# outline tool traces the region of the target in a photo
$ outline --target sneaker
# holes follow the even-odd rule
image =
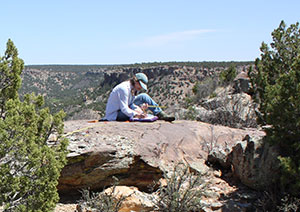
[[[159,120],[163,120],[166,121],[171,122],[175,120],[175,117],[173,116],[169,116],[164,112],[163,111],[159,113],[158,112],[157,116]]]

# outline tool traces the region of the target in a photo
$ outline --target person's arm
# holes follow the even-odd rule
[[[140,106],[138,106],[134,104],[132,105],[135,107],[134,111],[138,113],[138,114],[133,117],[141,118],[145,118],[147,117],[147,113],[146,111],[148,107],[148,104],[145,103]]]
[[[129,93],[125,90],[127,89],[121,89],[119,93],[118,92],[118,96],[120,101],[120,109],[124,114],[130,118],[134,117],[134,116],[138,115],[138,112],[135,111],[130,108],[128,104],[129,98]]]

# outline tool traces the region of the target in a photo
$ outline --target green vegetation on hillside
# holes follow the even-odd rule
[[[130,65],[129,67],[143,67],[162,66],[172,66],[185,67],[183,66],[198,68],[214,68],[221,67],[240,66],[244,66],[251,65],[255,62],[251,61],[210,61],[194,62],[190,61],[186,62],[179,62],[173,61],[175,62],[163,62],[143,63],[138,63]]]
[[[42,70],[46,71],[63,72],[83,72],[100,70],[110,68],[114,66],[108,65],[26,65],[25,68],[30,69]]]
[[[32,69],[52,71],[57,71],[57,72],[61,71],[66,72],[68,71],[73,72],[84,72],[88,71],[107,70],[114,70],[120,68],[147,68],[156,66],[176,66],[181,67],[185,66],[190,67],[212,68],[221,67],[240,66],[253,65],[254,61],[219,61],[221,62],[216,61],[212,61],[192,62],[193,61],[187,62],[179,62],[173,61],[175,62],[159,62],[139,63],[131,64],[109,65],[71,65],[73,64],[67,65],[58,65],[60,64],[54,65],[26,65],[25,68]]]
[[[51,112],[55,113],[61,110],[65,110],[67,113],[67,118],[71,116],[76,110],[80,110],[84,107],[92,107],[84,105],[88,99],[95,99],[100,94],[96,91],[103,79],[103,73],[98,71],[92,71],[90,68],[84,69],[88,66],[79,66],[84,68],[75,69],[75,71],[71,71],[75,67],[71,66],[55,66],[52,70],[52,66],[44,66],[34,67],[37,69],[26,68],[22,74],[23,82],[20,92],[21,96],[27,93],[34,93],[45,96],[45,106],[50,108]],[[84,70],[88,70],[90,71],[82,71]]]
[[[212,91],[210,84],[208,91],[205,87],[207,83],[204,85],[202,81],[208,81],[203,77],[209,74],[214,73],[210,78],[216,77],[219,71],[232,67],[253,65],[253,62],[237,62],[231,61],[229,62],[175,62],[153,63],[130,64],[118,65],[27,65],[22,75],[23,83],[20,91],[21,97],[26,93],[36,93],[44,96],[45,100],[45,106],[49,107],[52,112],[57,112],[63,109],[66,113],[66,119],[71,119],[83,111],[90,110],[103,116],[107,99],[109,93],[116,84],[131,77],[133,73],[142,72],[149,74],[149,89],[148,93],[157,101],[161,104],[170,108],[177,104],[184,106],[184,99],[189,95],[186,91],[191,90],[194,83],[203,84],[201,92],[205,91],[209,96]],[[199,93],[196,98],[200,98]]]

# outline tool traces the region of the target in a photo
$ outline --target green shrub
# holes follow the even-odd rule
[[[2,78],[0,80],[0,180],[0,206],[4,206],[4,211],[33,211],[37,212],[42,211],[51,211],[54,207],[59,198],[56,187],[58,183],[60,172],[65,163],[67,141],[62,137],[63,129],[63,121],[64,113],[60,112],[53,116],[49,112],[48,108],[42,108],[43,100],[42,96],[29,95],[25,95],[23,101],[20,101],[17,92],[21,84],[20,74],[24,66],[22,60],[18,58],[18,53],[16,48],[10,39],[7,44],[7,49],[4,56],[0,58],[0,73]],[[50,135],[55,135],[54,142],[49,142]]]
[[[216,89],[219,85],[219,81],[217,77],[208,77],[210,78],[206,78],[204,81],[198,82],[200,81],[196,82],[196,83],[192,89],[194,95],[195,103],[198,102],[204,98],[209,97]]]
[[[209,97],[209,98],[213,98],[217,97],[217,93],[215,92],[213,92]]]
[[[116,186],[118,183],[118,179],[114,178],[115,181],[110,191],[108,192],[91,192],[88,190],[83,190],[82,193],[82,198],[79,202],[79,206],[83,209],[87,211],[91,211],[110,212],[118,212],[121,207],[121,206],[124,201],[128,196],[122,196],[118,197],[117,198],[118,194],[116,191]]]
[[[295,212],[299,211],[300,207],[300,199],[296,197],[294,197],[288,194],[280,194],[271,188],[269,192],[265,191],[263,193],[259,198],[255,205],[257,211],[270,212],[278,212],[280,211],[285,212]]]
[[[197,117],[195,116],[197,116],[195,107],[193,106],[189,106],[187,109],[186,113],[185,114],[184,119],[191,120],[196,120]]]
[[[254,97],[259,106],[258,121],[261,125],[269,125],[266,129],[266,137],[269,142],[279,145],[281,152],[281,157],[280,157],[282,168],[281,181],[282,189],[297,195],[299,195],[300,183],[300,145],[299,141],[300,135],[300,49],[300,36],[299,23],[293,24],[287,28],[283,20],[277,29],[272,32],[273,41],[269,46],[263,42],[260,49],[262,53],[260,59],[256,59],[255,65],[255,69],[250,69],[249,73],[253,89]]]
[[[180,212],[200,211],[203,209],[203,205],[201,203],[201,197],[203,197],[207,188],[208,184],[204,179],[204,176],[199,174],[197,175],[193,174],[185,164],[180,164],[176,165],[170,173],[165,172],[164,177],[166,180],[166,185],[160,184],[157,192],[158,194],[158,198],[153,200],[155,207],[155,211],[166,212],[175,212],[182,211]]]
[[[231,65],[231,66],[222,72],[220,73],[220,77],[221,83],[222,81],[225,85],[230,83],[234,80],[237,75],[237,71],[235,67],[236,66]]]

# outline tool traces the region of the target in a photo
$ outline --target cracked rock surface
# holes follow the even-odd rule
[[[82,189],[88,188],[92,190],[99,190],[112,184],[112,176],[119,178],[119,185],[135,186],[141,190],[146,190],[150,183],[161,178],[164,170],[168,170],[171,166],[180,161],[183,161],[196,170],[200,172],[205,172],[209,169],[205,164],[208,154],[214,147],[227,148],[231,148],[246,135],[260,135],[261,132],[254,130],[245,130],[213,125],[201,122],[189,121],[175,121],[171,123],[158,121],[152,123],[132,122],[107,122],[89,123],[87,120],[65,121],[65,130],[66,136],[70,141],[69,146],[68,163],[62,171],[58,187],[59,192],[65,194],[74,192],[75,193]]]
[[[65,135],[70,141],[69,146],[68,163],[62,171],[58,187],[61,197],[69,196],[83,189],[100,190],[107,188],[113,184],[113,175],[119,179],[118,190],[119,194],[125,196],[134,191],[136,196],[127,200],[120,211],[124,212],[135,211],[149,211],[149,205],[144,200],[144,196],[154,195],[149,193],[148,186],[155,180],[161,180],[164,171],[168,171],[178,162],[183,162],[189,165],[192,169],[202,173],[208,172],[208,179],[204,179],[211,183],[201,201],[206,207],[202,210],[206,212],[217,211],[255,211],[254,202],[262,198],[259,193],[242,184],[233,176],[235,172],[228,170],[212,170],[206,164],[210,154],[214,157],[213,161],[218,161],[231,168],[232,164],[227,164],[229,153],[246,137],[262,137],[264,132],[254,129],[237,129],[200,122],[192,121],[175,121],[171,123],[158,121],[152,123],[130,122],[106,122],[90,123],[86,120],[65,121]],[[58,203],[54,212],[76,212],[79,206],[74,199],[70,202]],[[243,161],[234,160],[239,164]]]

